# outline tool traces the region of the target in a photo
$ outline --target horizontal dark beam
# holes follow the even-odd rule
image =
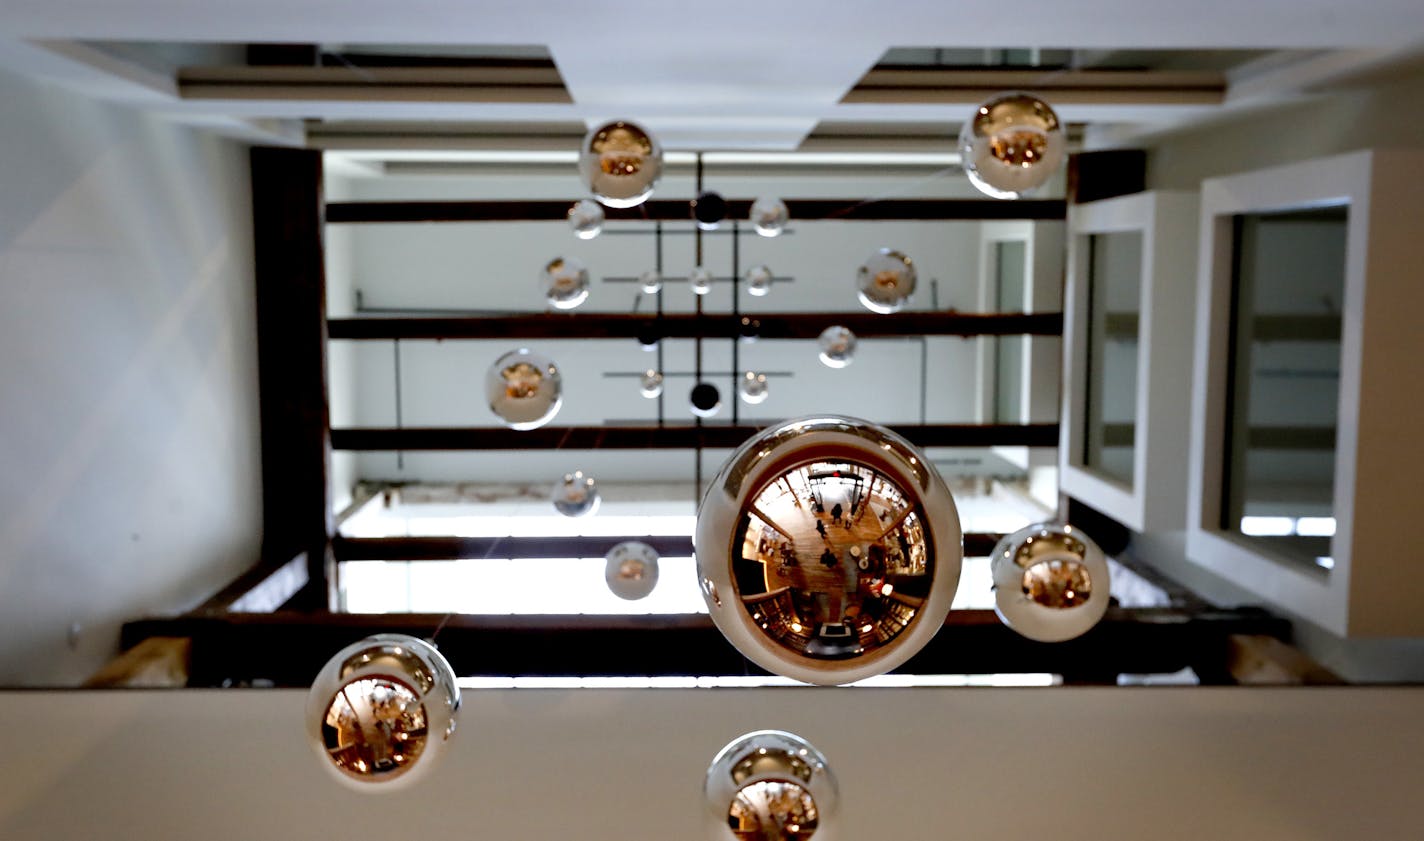
[[[734,338],[740,336],[742,316],[682,314],[653,315],[591,314],[538,314],[489,317],[362,317],[328,320],[329,338],[368,340],[414,339],[637,338]],[[757,337],[768,339],[816,339],[828,325],[844,325],[861,338],[918,336],[1037,335],[1062,335],[1062,313],[1009,313],[905,312],[882,316],[867,312],[830,312],[826,313],[768,313],[748,315],[757,321]]]
[[[367,451],[564,449],[569,450],[734,448],[761,429],[753,426],[671,425],[667,426],[587,427],[545,427],[525,432],[498,427],[345,428],[330,431],[333,449]],[[1058,446],[1058,424],[1005,425],[931,424],[894,426],[890,427],[920,447]]]
[[[126,649],[153,635],[192,639],[191,686],[239,685],[260,682],[281,686],[306,686],[328,658],[346,644],[375,633],[404,633],[428,638],[441,626],[436,642],[461,676],[733,675],[765,674],[732,648],[704,615],[558,616],[491,616],[419,614],[346,614],[281,612],[270,614],[218,614],[142,620],[125,624],[121,638]],[[1113,609],[1095,629],[1074,640],[1053,645],[1026,640],[999,623],[992,610],[953,611],[933,641],[897,671],[910,674],[1053,673],[1074,681],[1109,681],[1119,673],[1169,673],[1190,666],[1207,680],[1222,680],[1231,634],[1258,634],[1285,639],[1290,631],[1286,621],[1254,609],[1191,612],[1167,608]]]
[[[867,202],[857,199],[785,199],[792,220],[801,221],[836,219],[870,221],[1063,220],[1067,214],[1064,200],[931,199],[891,199]],[[326,221],[332,223],[490,222],[513,221],[564,221],[574,199],[565,200],[447,201],[369,201],[327,202]],[[604,208],[607,220],[691,221],[690,204],[688,200],[654,199],[628,209]],[[731,199],[727,201],[727,219],[745,219],[749,216],[752,199]]]
[[[394,561],[424,561],[493,558],[537,559],[542,558],[595,558],[604,556],[615,546],[623,541],[636,540],[650,545],[663,557],[689,557],[693,555],[693,544],[690,536],[626,536],[622,537],[558,536],[554,537],[404,537],[362,538],[336,537],[332,544],[337,561],[385,560]],[[990,554],[1002,535],[985,533],[964,534],[964,552],[967,557],[984,557]]]

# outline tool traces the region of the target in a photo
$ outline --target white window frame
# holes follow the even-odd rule
[[[1340,636],[1424,636],[1424,577],[1419,574],[1418,540],[1408,532],[1408,524],[1419,519],[1424,501],[1424,448],[1418,439],[1424,424],[1424,330],[1419,324],[1424,307],[1424,286],[1419,269],[1424,228],[1424,152],[1367,150],[1204,181],[1202,189],[1187,543],[1187,559]],[[1332,545],[1333,568],[1327,571],[1286,560],[1220,528],[1226,417],[1233,260],[1233,217],[1238,214],[1294,210],[1348,204],[1333,505],[1336,529]]]

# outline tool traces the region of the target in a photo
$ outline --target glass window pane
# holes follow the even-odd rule
[[[1027,339],[1023,336],[1000,336],[995,341],[995,405],[994,420],[998,423],[1024,423],[1022,401],[1023,366]],[[1022,241],[1004,241],[995,243],[996,294],[995,309],[1001,312],[1022,312],[1026,310],[1026,244]]]
[[[1131,488],[1133,483],[1133,457],[1137,411],[1138,348],[1143,248],[1143,234],[1137,230],[1093,235],[1086,238],[1089,256],[1087,321],[1088,325],[1085,439],[1083,465]]]
[[[1222,528],[1283,555],[1326,569],[1332,567],[1330,543],[1334,532],[1333,492],[1336,419],[1339,389],[1341,311],[1344,291],[1347,207],[1336,207],[1299,212],[1243,215],[1236,218],[1236,243],[1225,474]]]

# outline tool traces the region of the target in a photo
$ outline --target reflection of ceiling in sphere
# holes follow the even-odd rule
[[[1023,568],[1022,591],[1026,597],[1045,607],[1061,609],[1077,607],[1087,602],[1092,595],[1092,582],[1086,566],[1071,558],[1085,556],[1086,548],[1083,542],[1070,535],[1061,533],[1049,533],[1026,539],[1013,557],[1014,563]]]
[[[537,367],[526,361],[519,361],[502,369],[500,373],[504,380],[506,396],[515,399],[525,399],[535,396],[543,379],[543,372]]]
[[[931,553],[919,505],[894,480],[868,465],[853,462],[817,460],[792,468],[756,490],[740,522],[734,546],[741,546],[733,567],[742,600],[754,623],[771,639],[795,653],[817,658],[836,659],[860,656],[890,644],[913,621],[929,590],[933,575]]]
[[[391,677],[378,676],[358,679],[347,683],[332,697],[322,722],[322,734],[324,745],[333,762],[347,774],[364,779],[394,776],[416,762],[425,748],[428,738],[426,711],[415,690],[404,683]]]
[[[739,790],[731,804],[728,816],[728,826],[735,837],[741,841],[791,841],[810,838],[817,828],[819,817],[815,803],[809,792],[801,786],[791,782],[771,780],[756,782]]]

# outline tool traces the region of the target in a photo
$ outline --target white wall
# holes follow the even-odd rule
[[[447,761],[415,789],[385,796],[351,792],[326,777],[304,739],[302,692],[272,690],[0,694],[0,718],[23,723],[32,738],[10,740],[0,764],[0,834],[6,841],[303,838],[515,838],[532,840],[704,839],[701,787],[706,764],[725,743],[748,730],[778,728],[798,732],[824,752],[841,784],[839,824],[817,830],[816,841],[855,839],[1035,838],[1059,841],[1148,838],[1158,841],[1287,841],[1418,837],[1417,782],[1424,777],[1424,689],[1217,690],[1205,689],[882,689],[810,687],[754,690],[469,690]]]
[[[84,679],[115,652],[119,623],[149,613],[182,609],[204,599],[256,560],[261,533],[250,203],[245,149],[0,71],[0,185],[0,489],[0,685],[65,684]]]

